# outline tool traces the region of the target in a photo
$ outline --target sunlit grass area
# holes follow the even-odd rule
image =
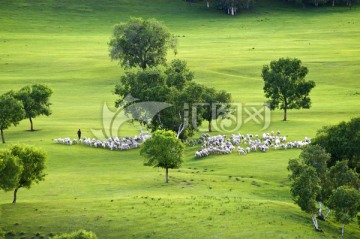
[[[360,98],[360,15],[358,5],[350,9],[344,7],[307,9],[287,5],[280,1],[265,9],[263,0],[253,10],[240,12],[237,16],[231,17],[206,7],[204,3],[192,4],[176,0],[140,1],[136,0],[40,1],[14,1],[0,0],[0,95],[11,89],[16,90],[27,84],[45,83],[55,91],[51,99],[53,114],[49,117],[39,117],[34,120],[35,132],[29,132],[30,125],[27,119],[5,131],[6,145],[0,145],[0,150],[16,143],[32,144],[45,149],[49,155],[46,180],[28,190],[19,189],[17,205],[11,204],[12,192],[0,192],[0,229],[7,238],[46,238],[51,235],[81,229],[93,230],[102,239],[138,238],[340,238],[340,226],[333,219],[319,224],[325,233],[314,232],[309,215],[302,212],[292,201],[289,190],[287,164],[289,159],[298,157],[300,150],[258,152],[243,156],[236,154],[195,159],[193,154],[201,146],[187,146],[185,160],[180,169],[170,170],[170,182],[166,185],[164,170],[144,166],[138,150],[116,152],[79,145],[69,146],[53,144],[53,139],[60,137],[75,137],[80,127],[84,136],[93,137],[90,129],[101,129],[104,102],[113,107],[116,97],[113,93],[115,84],[124,72],[117,63],[110,60],[107,43],[110,38],[113,25],[132,17],[155,18],[163,22],[178,38],[178,55],[169,54],[168,59],[180,58],[187,61],[190,69],[195,72],[195,81],[231,92],[235,104],[261,103],[265,101],[261,72],[262,66],[281,57],[297,57],[310,70],[307,79],[314,80],[317,84],[311,94],[312,108],[308,110],[289,110],[287,123],[282,121],[282,113],[279,109],[271,113],[271,124],[264,132],[279,131],[293,141],[315,136],[316,131],[325,125],[333,124],[359,116]],[[241,123],[240,133],[262,134],[263,125],[253,122]],[[139,134],[138,124],[127,123],[120,128],[120,136]],[[346,227],[346,238],[360,238],[359,226],[354,224]],[[212,134],[232,134],[218,131]]]

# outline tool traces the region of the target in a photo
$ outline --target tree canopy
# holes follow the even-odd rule
[[[10,150],[4,150],[0,152],[0,190],[9,191],[14,189],[18,183],[19,181],[20,175],[23,169],[23,167],[20,162],[18,157],[12,154]]]
[[[291,193],[293,197],[294,202],[300,207],[303,212],[309,213],[312,217],[313,223],[316,230],[320,230],[316,218],[315,214],[317,213],[316,200],[320,190],[320,180],[314,168],[310,166],[304,165],[302,169],[300,174],[294,179],[291,185]]]
[[[178,137],[185,138],[192,135],[204,119],[210,121],[220,116],[218,115],[212,115],[209,106],[212,102],[221,103],[229,103],[231,100],[231,95],[223,91],[218,92],[214,89],[211,90],[215,95],[208,95],[205,91],[210,91],[207,87],[193,82],[194,73],[189,70],[185,61],[176,59],[172,61],[165,67],[154,67],[136,71],[128,71],[120,78],[120,82],[115,86],[115,93],[121,97],[115,102],[116,107],[122,105],[125,98],[130,95],[142,103],[151,102],[154,104],[145,106],[136,102],[131,102],[125,107],[125,111],[133,117],[131,118],[147,123],[148,127],[154,131],[158,129],[165,129],[175,131]],[[162,103],[166,103],[168,107],[160,107]],[[154,109],[159,109],[155,113]],[[159,105],[158,108],[153,106]]]
[[[339,124],[331,126],[326,126],[318,131],[312,143],[321,145],[326,151],[330,153],[331,157],[328,163],[328,166],[332,166],[335,165],[336,161],[349,160],[349,166],[356,169],[359,173],[360,171],[360,117],[356,117],[358,118],[354,118],[348,122],[340,122]]]
[[[14,196],[13,203],[16,203],[17,199],[17,193],[18,189],[23,188],[31,188],[33,183],[38,183],[45,179],[45,175],[44,171],[45,167],[45,162],[47,158],[47,154],[41,149],[32,146],[26,145],[14,145],[9,149],[10,155],[12,155],[14,160],[18,161],[16,162],[22,169],[19,176],[17,178],[18,180],[12,185],[14,190]],[[7,190],[11,190],[11,187],[8,187]]]
[[[349,196],[347,193],[355,191],[359,194],[360,186],[360,180],[359,176],[354,169],[349,168],[347,160],[337,161],[335,165],[329,168],[327,164],[331,156],[320,145],[308,145],[301,153],[298,159],[293,159],[289,160],[288,168],[292,173],[288,176],[292,182],[290,190],[296,204],[298,204],[303,211],[313,214],[312,217],[315,229],[319,230],[318,224],[314,213],[318,211],[318,218],[325,220],[329,214],[331,210],[335,210],[336,217],[343,223],[343,226],[351,221],[360,209],[349,209],[349,203],[339,201],[346,200],[350,201],[356,205],[357,202],[353,200],[354,196]],[[325,216],[321,213],[323,204],[327,206],[329,210]],[[316,203],[319,202],[319,208],[317,211]]]
[[[332,191],[333,190],[337,190],[339,187],[343,186],[355,188],[359,190],[360,190],[360,178],[358,173],[353,169],[348,166],[348,161],[346,160],[342,160],[344,161],[337,161],[336,164],[329,169],[329,182],[328,187],[330,187]]]
[[[158,130],[153,133],[152,138],[145,141],[141,147],[140,154],[145,157],[144,165],[165,168],[166,172],[166,183],[168,183],[168,169],[170,168],[172,169],[180,167],[183,160],[184,146],[180,139],[178,139],[173,131],[165,130]]]
[[[113,60],[120,60],[120,64],[127,69],[124,75],[120,77],[120,81],[115,87],[115,93],[121,97],[114,102],[116,107],[123,107],[127,115],[140,122],[140,130],[142,134],[142,125],[145,124],[153,131],[160,129],[164,129],[171,130],[177,133],[177,137],[185,138],[192,135],[205,118],[211,126],[211,120],[216,119],[220,115],[213,115],[208,112],[212,109],[206,109],[208,102],[202,105],[205,101],[225,101],[220,103],[229,103],[232,97],[224,91],[217,92],[213,89],[214,95],[206,96],[205,91],[211,92],[204,86],[193,82],[194,73],[189,70],[186,61],[176,59],[167,64],[166,59],[167,49],[172,48],[176,53],[176,38],[169,33],[168,29],[156,20],[152,19],[131,18],[128,22],[119,24],[115,26],[112,38],[109,43],[110,51],[110,55]],[[139,67],[141,69],[128,69]]]
[[[16,99],[15,100],[14,93],[15,92],[9,92],[0,96],[0,130],[1,134],[2,142],[5,143],[5,138],[4,133],[3,131],[12,125],[16,126],[17,125],[18,125],[21,120],[24,119],[25,114],[22,103]]]
[[[289,160],[288,168],[292,173],[289,177],[292,182],[291,190],[295,203],[299,205],[302,210],[308,213],[311,213],[315,229],[319,230],[318,224],[315,215],[317,210],[316,203],[318,202],[320,207],[318,211],[319,218],[325,218],[322,214],[322,208],[323,202],[327,200],[329,196],[328,183],[327,164],[326,164],[330,157],[330,156],[324,149],[317,145],[308,145],[301,153],[298,159]]]
[[[309,96],[311,89],[315,87],[315,81],[305,81],[305,77],[308,73],[308,69],[302,65],[300,60],[295,58],[294,59],[288,58],[280,58],[279,60],[270,62],[270,65],[263,66],[262,75],[264,81],[264,85],[263,89],[266,97],[270,99],[268,102],[271,110],[278,108],[284,110],[284,116],[283,120],[287,121],[287,110],[291,109],[310,108],[311,104],[311,100]]]
[[[22,88],[16,93],[15,97],[23,103],[23,107],[25,111],[25,118],[28,118],[30,122],[30,131],[34,131],[33,123],[32,119],[33,119],[40,115],[44,115],[48,116],[51,115],[50,104],[49,99],[53,92],[50,88],[44,85],[40,84],[35,84],[30,86],[26,86]]]
[[[203,99],[204,105],[205,103],[204,108],[202,111],[202,118],[207,121],[208,121],[208,131],[212,133],[212,128],[211,124],[213,120],[215,120],[219,117],[226,117],[226,113],[230,111],[231,105],[230,106],[231,100],[231,94],[227,92],[222,90],[218,91],[214,88],[208,87],[204,87]],[[220,115],[216,114],[216,112],[219,107],[223,107],[225,113],[224,115]]]
[[[166,27],[156,20],[153,19],[131,18],[128,22],[121,23],[114,26],[113,33],[109,45],[110,56],[112,60],[119,60],[121,65],[126,68],[137,67],[146,68],[165,64],[167,52],[169,48],[173,49],[176,54],[176,39],[169,31]]]
[[[343,186],[340,186],[331,196],[329,202],[331,206],[334,210],[335,212],[335,216],[336,220],[342,223],[342,237],[344,237],[344,229],[346,224],[348,224],[354,220],[360,211],[360,193],[358,189],[351,188]]]

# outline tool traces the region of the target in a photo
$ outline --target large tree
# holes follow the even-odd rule
[[[0,96],[0,129],[2,141],[2,143],[5,143],[5,139],[3,131],[12,125],[17,126],[20,121],[24,118],[25,114],[22,103],[16,99],[14,98],[14,94],[13,92],[9,92]]]
[[[173,60],[165,71],[166,79],[166,85],[169,89],[166,102],[173,104],[171,108],[166,109],[158,114],[153,123],[154,127],[156,128],[172,130],[176,133],[178,138],[186,138],[192,135],[197,126],[201,124],[201,114],[193,110],[196,103],[202,102],[202,98],[204,90],[203,86],[192,81],[194,77],[194,73],[189,70],[185,61],[177,60]]]
[[[19,90],[16,94],[16,98],[22,101],[25,112],[25,118],[28,118],[30,122],[30,130],[34,132],[33,121],[34,118],[40,115],[44,115],[48,116],[51,115],[50,104],[49,100],[53,92],[50,88],[45,85],[39,84],[35,84],[30,86],[26,86]]]
[[[203,108],[202,115],[203,119],[207,121],[208,123],[208,131],[212,133],[212,121],[218,119],[218,117],[226,117],[227,113],[229,113],[230,112],[231,94],[226,92],[227,91],[218,91],[214,88],[209,87],[205,87],[204,89],[203,98],[204,110]],[[219,107],[223,108],[222,112],[224,113],[222,114],[217,114],[217,109],[218,111]]]
[[[38,183],[44,180],[45,176],[44,170],[45,168],[45,162],[47,158],[47,154],[41,149],[32,146],[26,145],[15,145],[10,148],[10,154],[19,159],[19,164],[23,169],[17,181],[14,186],[14,194],[13,203],[16,203],[17,199],[17,193],[20,188],[31,188],[33,183]]]
[[[316,217],[317,212],[316,201],[321,189],[320,180],[314,167],[306,165],[301,165],[301,167],[296,167],[297,172],[290,176],[290,178],[292,181],[291,188],[290,190],[293,197],[294,202],[301,208],[301,210],[311,215],[315,230],[320,230]],[[291,162],[289,169],[292,170],[293,164],[295,162]]]
[[[315,170],[319,179],[320,190],[318,195],[316,199],[319,203],[319,212],[318,214],[319,218],[324,219],[328,216],[328,214],[324,216],[322,212],[323,204],[329,197],[331,193],[331,187],[329,187],[330,181],[328,173],[327,163],[330,158],[330,154],[327,153],[321,146],[317,145],[309,145],[300,153],[299,160],[305,165],[312,166]]]
[[[345,160],[349,160],[349,167],[356,169],[359,173],[360,171],[360,116],[347,122],[342,122],[336,125],[330,126],[326,126],[318,131],[312,143],[321,145],[327,152],[331,154],[331,158],[328,163],[329,167],[334,165],[338,161]]]
[[[270,99],[268,102],[271,110],[278,108],[284,110],[284,116],[283,120],[287,121],[287,110],[291,109],[310,108],[311,102],[309,95],[311,89],[315,87],[315,81],[305,81],[305,77],[308,72],[308,68],[302,65],[300,60],[295,58],[294,59],[288,58],[280,58],[279,60],[270,62],[270,65],[263,66],[262,75],[264,81],[264,85],[263,89],[266,97]]]
[[[144,165],[164,168],[166,171],[166,183],[168,183],[168,169],[172,169],[180,167],[183,160],[184,144],[178,139],[173,131],[163,130],[158,130],[153,133],[152,138],[145,141],[141,147],[140,154],[146,158],[144,164]]]
[[[329,181],[327,165],[327,161],[329,160],[330,156],[323,148],[317,145],[310,145],[304,148],[299,157],[299,159],[295,159],[289,160],[288,170],[289,170],[293,173],[289,177],[292,181],[296,182],[300,177],[309,167],[315,170],[318,181],[319,190],[316,194],[315,200],[319,203],[318,217],[321,219],[324,219],[329,215],[323,216],[322,211],[323,205],[329,197],[332,189],[329,185]],[[299,197],[307,197],[307,194],[299,194]],[[329,209],[328,213],[331,211]]]
[[[5,150],[0,152],[0,190],[9,191],[14,189],[19,181],[20,176],[23,169],[23,167],[20,162],[18,157],[13,155],[10,150]]]
[[[344,236],[344,229],[346,224],[348,224],[353,221],[353,219],[357,216],[360,211],[360,194],[359,190],[352,188],[341,186],[332,194],[329,201],[331,206],[334,210],[335,212],[335,216],[336,220],[342,223],[342,239]]]
[[[151,124],[155,116],[163,109],[172,105],[166,102],[169,93],[169,89],[166,85],[166,77],[162,70],[156,67],[146,69],[137,71],[127,71],[121,78],[115,88],[115,93],[121,97],[115,101],[115,107],[122,107],[125,114],[131,119],[140,123],[140,133],[143,134],[142,127],[144,123],[148,128],[154,129],[152,124]],[[117,129],[116,125],[115,129]]]
[[[118,24],[114,26],[113,34],[109,43],[108,44],[110,48],[110,56],[112,60],[119,60],[121,65],[124,67],[140,67],[143,69],[167,63],[166,62],[167,49],[172,48],[176,54],[176,39],[169,31],[166,27],[156,20],[153,19],[131,18],[128,22]]]
[[[127,71],[121,78],[115,89],[115,93],[121,97],[116,101],[116,105],[120,106],[124,104],[124,100],[130,95],[139,101],[144,103],[149,102],[154,106],[158,105],[159,107],[148,107],[151,105],[140,104],[136,101],[132,101],[125,107],[125,111],[131,114],[132,118],[143,122],[147,122],[152,130],[163,129],[171,130],[177,133],[177,137],[184,138],[192,135],[203,120],[202,115],[203,107],[199,107],[204,103],[205,89],[207,88],[202,85],[192,82],[193,74],[188,68],[185,61],[177,60],[173,60],[166,68],[156,67],[136,71]],[[224,97],[225,101],[231,96],[223,91],[218,93],[218,98],[221,102]],[[172,107],[160,107],[163,105]]]

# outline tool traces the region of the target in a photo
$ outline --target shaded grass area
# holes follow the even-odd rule
[[[179,39],[178,56],[169,55],[169,59],[178,58],[186,60],[193,71],[197,82],[229,91],[236,103],[264,102],[261,74],[261,66],[281,57],[298,57],[309,70],[308,79],[314,80],[317,85],[311,94],[313,104],[310,110],[289,110],[289,122],[282,122],[282,111],[272,112],[270,126],[266,131],[279,130],[291,140],[313,137],[322,126],[359,116],[360,96],[359,66],[360,62],[359,8],[298,8],[274,1],[271,8],[263,8],[264,1],[258,1],[258,7],[233,17],[208,9],[202,4],[187,4],[182,1],[155,0],[150,2],[123,0],[54,1],[0,0],[0,94],[12,89],[17,90],[26,84],[45,83],[54,89],[52,116],[35,118],[34,125],[37,132],[28,132],[29,122],[25,120],[18,126],[5,131],[7,145],[0,145],[1,149],[16,143],[28,143],[44,148],[49,154],[46,180],[30,190],[20,189],[16,206],[11,204],[12,192],[0,192],[0,236],[2,230],[6,238],[46,238],[50,235],[82,228],[95,231],[101,238],[339,238],[340,226],[331,219],[328,223],[319,222],[325,233],[314,233],[309,215],[304,214],[291,200],[286,168],[288,159],[297,157],[300,151],[294,150],[250,154],[244,157],[239,155],[213,156],[199,160],[192,158],[197,147],[187,147],[184,165],[179,169],[170,171],[170,183],[166,186],[164,170],[144,167],[137,150],[118,152],[75,146],[53,145],[53,139],[59,137],[76,137],[76,131],[81,128],[84,136],[91,136],[91,129],[100,129],[102,125],[102,110],[105,101],[111,106],[116,98],[112,93],[115,84],[123,72],[117,64],[109,60],[107,43],[113,25],[130,17],[154,17],[164,22]],[[241,133],[261,133],[262,126],[251,121],[240,128]],[[120,128],[120,136],[139,134],[137,125],[129,123]],[[360,239],[357,225],[346,226],[346,237]],[[231,133],[215,131],[214,134]]]
[[[30,214],[34,219],[42,222],[37,228],[45,234],[58,233],[58,229],[50,221],[56,221],[68,230],[75,230],[79,226],[97,232],[105,232],[104,238],[116,237],[135,238],[157,237],[176,238],[184,236],[188,238],[195,238],[204,237],[215,238],[219,237],[234,238],[245,236],[263,238],[284,238],[295,235],[290,231],[303,229],[305,233],[299,233],[294,237],[301,238],[307,238],[311,237],[326,238],[326,234],[319,235],[307,229],[306,222],[299,212],[290,215],[286,212],[296,210],[293,205],[277,204],[270,202],[262,202],[246,201],[239,198],[217,197],[209,196],[203,197],[169,198],[156,195],[156,197],[146,196],[136,196],[132,198],[121,200],[107,200],[85,201],[79,200],[67,205],[58,211],[59,205],[48,204],[38,209],[42,205],[34,204],[27,204],[20,207],[25,215]],[[27,235],[33,235],[26,232],[26,227],[18,220],[14,220],[14,225]],[[15,212],[5,206],[9,214]],[[43,211],[55,211],[50,215]],[[70,214],[71,217],[65,217],[61,214]],[[42,221],[43,217],[48,217],[47,221]],[[271,212],[272,216],[270,218],[267,212]],[[304,223],[306,226],[298,226]],[[184,227],[188,229],[184,233]]]

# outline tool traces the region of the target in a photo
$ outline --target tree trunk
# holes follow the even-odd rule
[[[335,0],[332,1],[332,5],[334,8],[335,4]]]
[[[318,220],[319,219],[325,221],[326,219],[326,218],[323,214],[323,204],[321,200],[319,203]]]
[[[208,121],[208,131],[211,132],[212,132],[211,121],[212,120]]]
[[[283,121],[287,121],[287,106],[285,106],[284,111],[284,117]]]
[[[17,192],[19,188],[15,188],[14,193],[13,203],[16,203],[17,199]]]
[[[207,2],[207,8],[211,7],[210,6],[210,4],[208,0]]]
[[[342,238],[344,238],[344,230],[345,224],[343,222],[342,227]]]
[[[329,209],[328,207],[328,211],[324,217],[325,220],[329,215],[331,211],[330,207]]]
[[[166,168],[166,183],[168,183],[168,168]]]
[[[29,117],[30,123],[30,127],[31,125],[30,130],[30,131],[34,131],[33,126],[33,122],[31,117]]]
[[[179,138],[181,134],[185,128],[185,126],[184,128],[182,123],[179,127],[177,134],[177,136],[175,137]]]
[[[5,140],[3,130],[4,129],[0,129],[1,133],[2,143],[5,144]]]
[[[143,135],[143,131],[142,124],[143,123],[140,119],[139,123],[140,125],[140,135]]]
[[[319,231],[318,223],[315,215],[312,215],[312,219],[315,229],[315,230]]]

